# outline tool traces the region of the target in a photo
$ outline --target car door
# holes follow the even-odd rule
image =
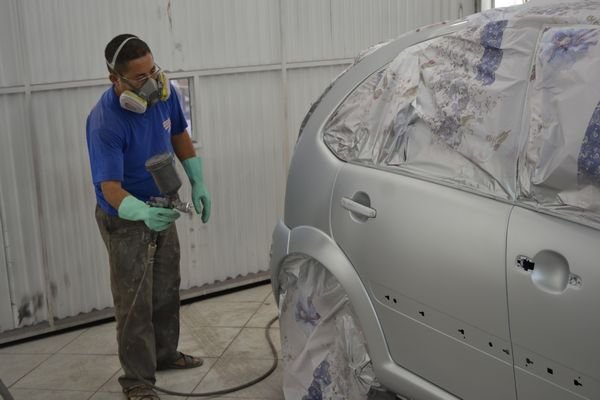
[[[333,192],[331,218],[333,237],[347,255],[370,292],[392,357],[398,364],[463,399],[507,400],[515,398],[512,358],[508,325],[504,263],[506,231],[511,205],[436,184],[379,170],[348,164],[340,170]]]
[[[333,237],[348,257],[369,291],[391,355],[396,363],[462,399],[508,400],[516,398],[506,290],[506,238],[509,216],[512,209],[521,125],[532,54],[538,35],[535,30],[508,27],[507,20],[484,20],[461,32],[431,40],[407,49],[382,70],[378,71],[356,88],[332,114],[323,129],[325,143],[344,163],[338,174],[331,196],[331,229]]]
[[[520,207],[516,207],[510,217],[507,245],[507,277],[510,323],[515,361],[515,376],[519,400],[567,400],[600,398],[600,319],[597,314],[600,301],[600,233],[594,226],[598,226],[600,203],[600,170],[595,167],[599,161],[597,139],[600,133],[600,82],[595,76],[600,67],[600,28],[592,25],[550,25],[542,28],[532,70],[528,106],[530,116],[527,140],[519,161]]]
[[[598,310],[600,303],[600,231],[571,222],[516,206],[510,218],[507,251],[507,275],[511,331],[515,361],[515,373],[519,400],[563,400],[596,399],[600,398],[600,321]]]

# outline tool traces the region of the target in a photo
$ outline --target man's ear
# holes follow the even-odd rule
[[[114,84],[116,84],[118,81],[119,80],[117,75],[116,74],[111,72],[110,74],[109,72],[109,80]]]

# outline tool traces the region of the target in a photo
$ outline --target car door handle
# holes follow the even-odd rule
[[[558,253],[549,250],[545,250],[540,252],[533,258],[521,255],[517,256],[516,261],[516,267],[521,270],[531,274],[531,279],[534,285],[543,291],[554,294],[562,294],[569,286],[575,288],[581,288],[582,284],[581,277],[570,272],[569,264],[565,257]]]
[[[366,218],[375,218],[377,214],[376,210],[370,207],[364,205],[350,198],[346,197],[341,197],[341,206],[352,213],[360,216]]]

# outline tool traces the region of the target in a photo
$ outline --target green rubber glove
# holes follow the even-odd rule
[[[204,223],[208,222],[211,211],[211,200],[203,180],[203,169],[201,157],[196,156],[182,161],[183,166],[192,186],[192,201],[197,214],[202,214],[201,218]]]
[[[118,209],[118,214],[120,218],[133,221],[143,221],[151,230],[159,232],[168,228],[180,215],[176,210],[158,207],[152,207],[131,195],[129,195],[123,199]]]

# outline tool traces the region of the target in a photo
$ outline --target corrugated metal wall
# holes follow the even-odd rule
[[[331,80],[341,72],[362,49],[422,25],[474,12],[474,0],[128,0],[0,0],[0,323],[0,343],[15,332],[11,330],[46,321],[50,330],[60,325],[62,319],[111,307],[107,259],[93,216],[94,201],[84,134],[87,114],[107,85],[103,53],[105,43],[118,33],[129,32],[142,36],[151,46],[157,62],[175,78],[189,78],[192,85],[194,136],[205,159],[206,177],[215,208],[209,225],[203,225],[198,218],[178,221],[182,250],[182,289],[187,289],[267,270],[271,229],[282,214],[286,170],[300,123],[309,107]],[[187,198],[190,188],[184,187],[182,194]]]

